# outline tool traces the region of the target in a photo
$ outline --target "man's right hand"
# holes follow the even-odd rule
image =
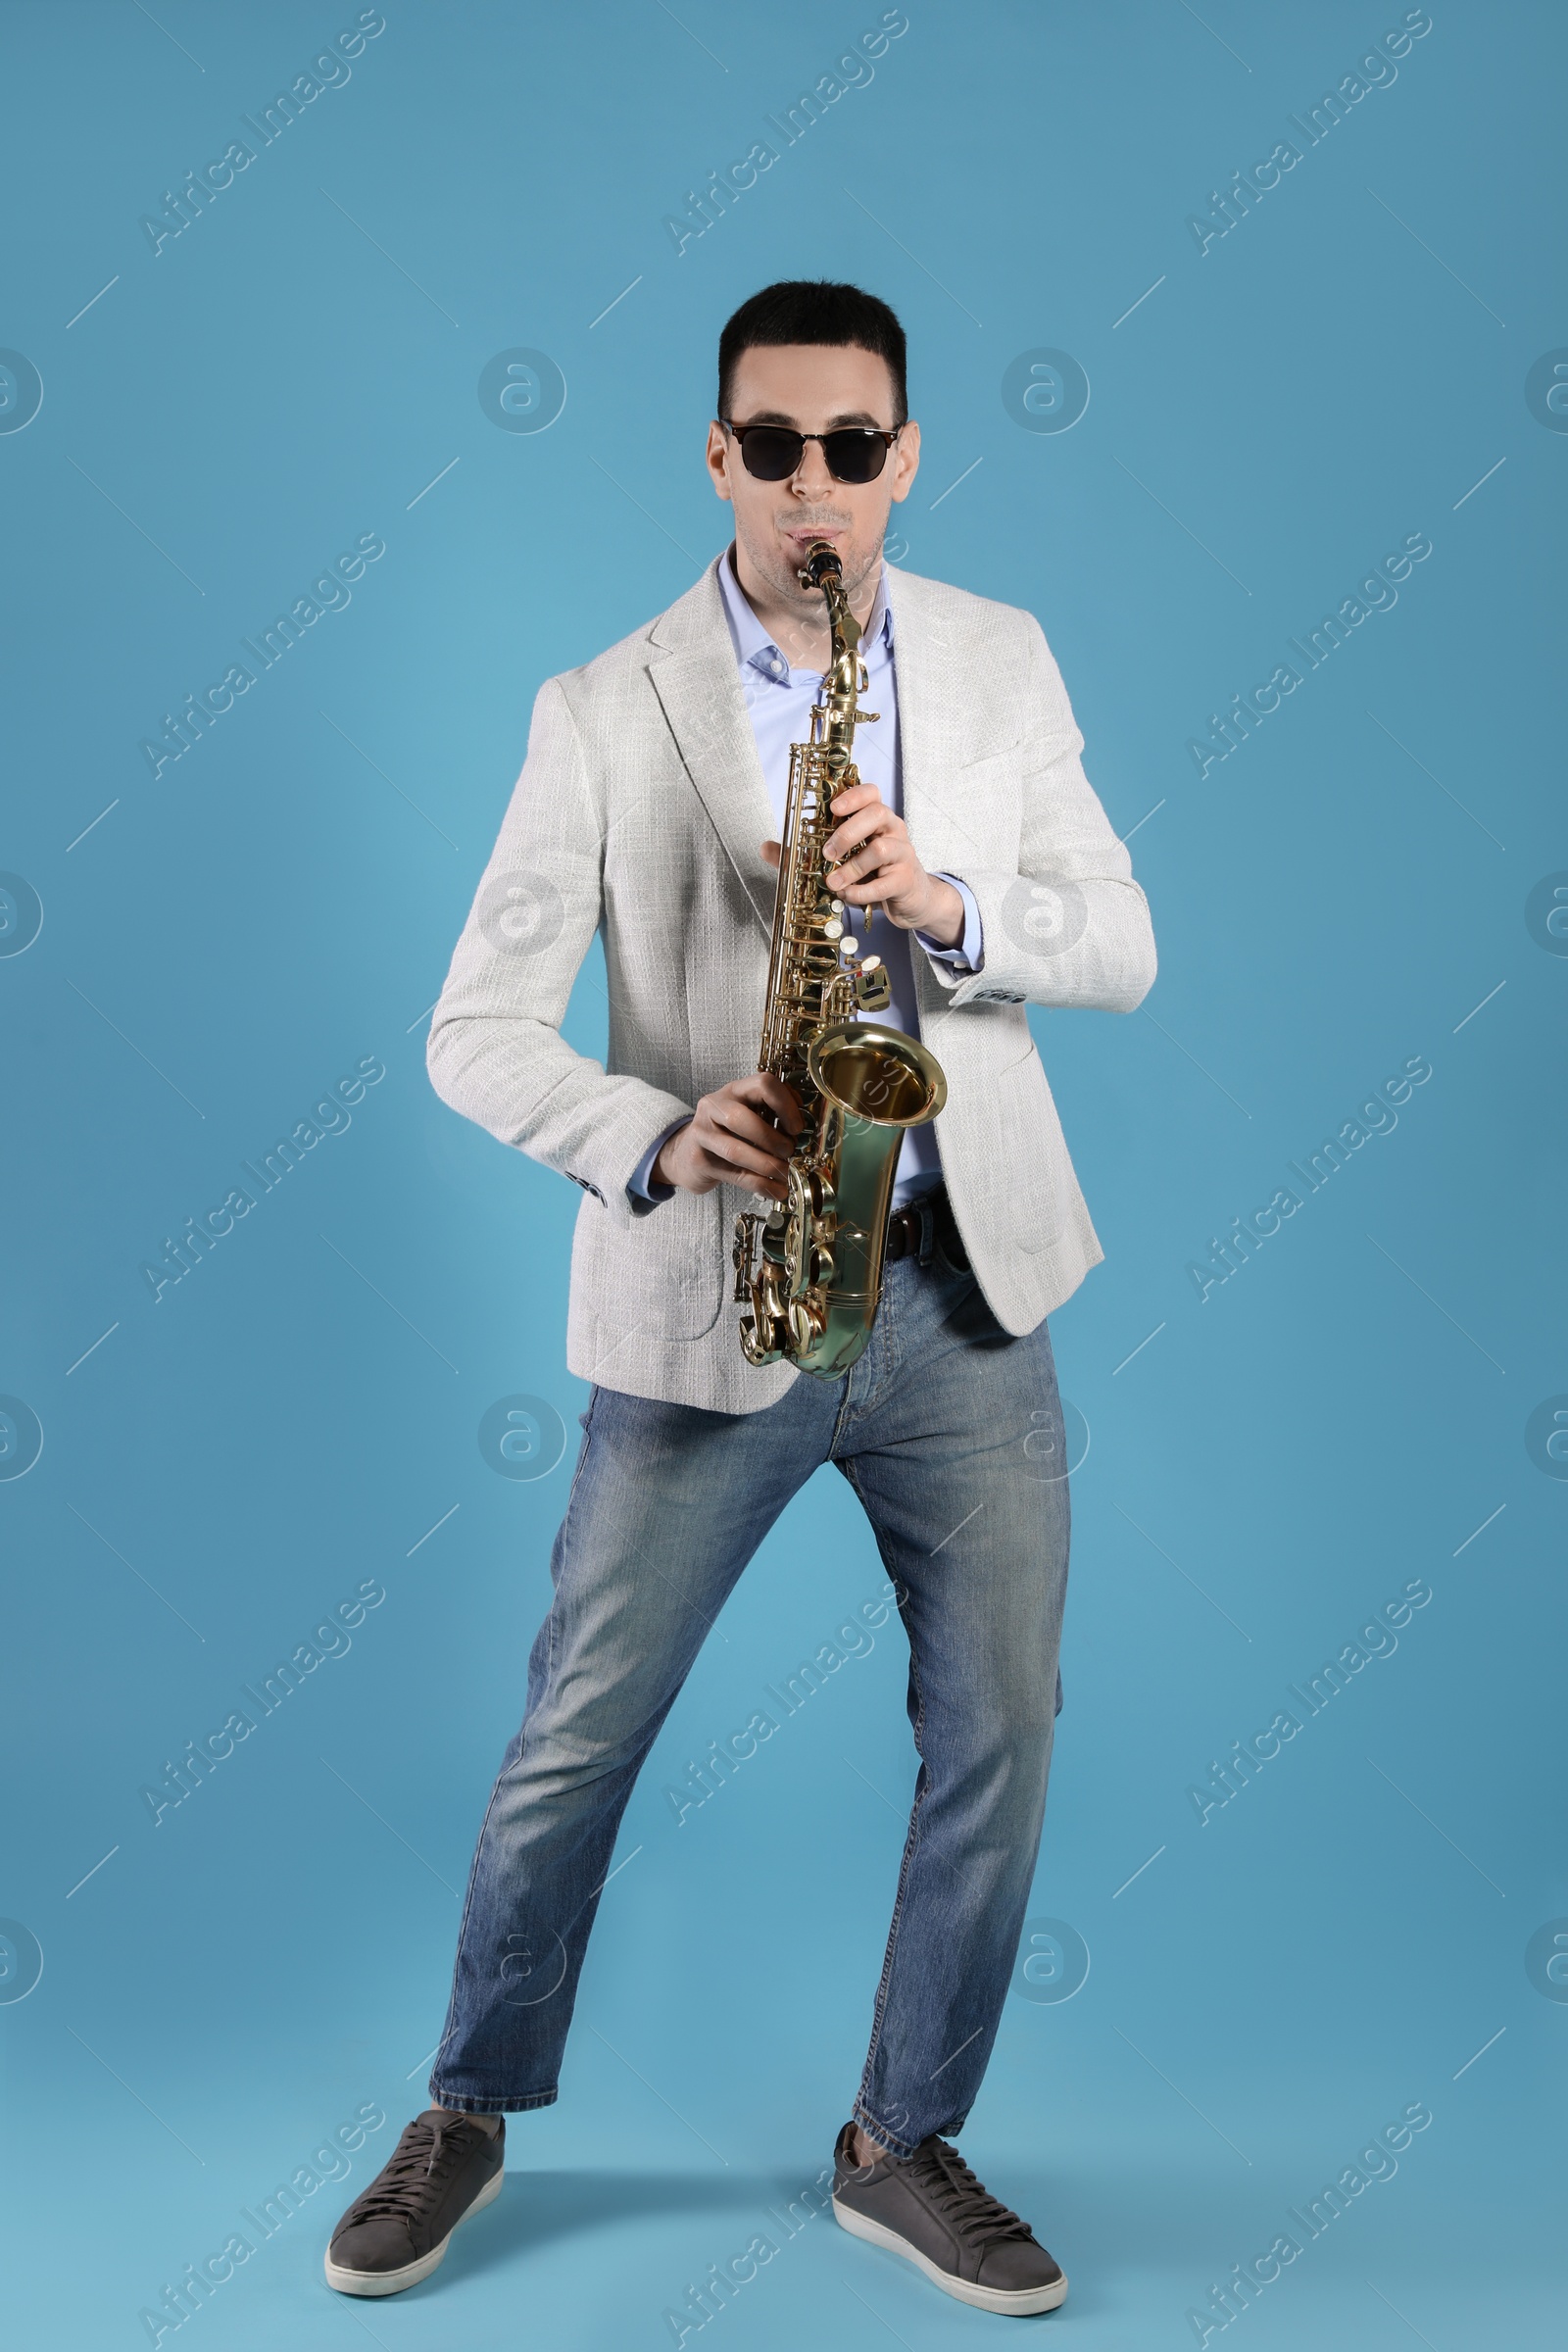
[[[701,1098],[691,1120],[664,1143],[651,1172],[653,1179],[704,1196],[722,1183],[733,1183],[777,1201],[787,1199],[786,1167],[803,1121],[795,1091],[768,1072],[755,1072]]]

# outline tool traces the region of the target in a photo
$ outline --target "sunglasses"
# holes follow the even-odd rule
[[[725,429],[740,443],[744,466],[754,478],[775,482],[792,476],[801,465],[808,440],[820,443],[828,469],[836,480],[850,484],[866,484],[881,475],[888,452],[903,428],[843,427],[820,434],[804,434],[792,428],[763,423],[740,425],[721,419]]]

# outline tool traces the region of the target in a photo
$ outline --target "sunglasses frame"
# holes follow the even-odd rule
[[[824,460],[834,480],[853,487],[862,487],[879,478],[886,466],[886,460],[904,427],[886,428],[848,426],[833,428],[827,433],[801,433],[795,428],[760,420],[742,425],[725,418],[718,418],[721,428],[739,443],[744,466],[752,478],[777,481],[790,479],[804,459],[806,444],[815,441],[822,446]],[[836,473],[826,444],[839,433],[864,434],[868,438],[880,439],[885,446],[882,461],[874,472],[859,482]],[[746,458],[745,441],[748,434],[761,431],[790,434],[801,442],[800,454],[786,473],[772,476],[755,474]]]

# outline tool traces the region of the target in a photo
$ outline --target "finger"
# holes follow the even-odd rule
[[[831,812],[836,829],[851,825],[861,831],[865,829],[867,820],[874,822],[887,818],[900,821],[874,786],[861,786],[836,796],[831,805]]]
[[[743,1146],[760,1151],[774,1160],[787,1161],[792,1154],[792,1138],[780,1127],[773,1124],[743,1103],[736,1102],[727,1105],[715,1104],[711,1116],[711,1132],[717,1143],[710,1142],[710,1147],[727,1151]]]
[[[880,791],[874,784],[862,779],[852,786],[846,786],[831,797],[832,814],[837,817],[880,800]]]
[[[880,803],[873,808],[857,812],[836,828],[824,843],[825,854],[831,859],[841,859],[856,849],[885,837],[899,839],[904,837],[904,825]]]
[[[869,911],[877,907],[890,906],[909,896],[909,887],[898,867],[890,867],[867,878],[859,883],[845,886],[840,894],[846,906],[853,911]]]
[[[721,1132],[711,1140],[705,1140],[702,1145],[705,1160],[721,1173],[721,1181],[744,1182],[756,1189],[782,1198],[787,1190],[780,1159],[729,1134]]]
[[[908,871],[910,862],[902,845],[883,845],[872,844],[858,852],[846,865],[837,878],[847,885],[855,886],[878,877],[885,879],[890,875]]]
[[[703,1168],[710,1189],[715,1184],[728,1183],[761,1197],[781,1201],[788,1199],[788,1187],[781,1182],[731,1165],[715,1154],[705,1152]]]
[[[734,1083],[730,1091],[736,1100],[760,1105],[780,1119],[792,1133],[797,1132],[804,1121],[801,1105],[794,1089],[770,1072],[760,1071]]]
[[[878,828],[866,838],[849,846],[830,870],[830,877],[852,880],[914,855],[907,836],[900,824]]]
[[[854,900],[858,889],[876,881],[900,895],[908,887],[908,856],[906,844],[879,840],[863,847],[834,871],[831,880],[836,894]]]
[[[833,863],[829,877],[835,883],[858,880],[887,862],[892,849],[879,837],[871,842],[855,845]]]
[[[774,868],[778,868],[781,864],[782,851],[780,843],[774,840],[766,840],[760,846],[760,854],[765,863]]]

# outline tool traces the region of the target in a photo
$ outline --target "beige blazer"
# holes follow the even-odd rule
[[[759,850],[775,829],[721,602],[715,562],[669,610],[582,667],[545,681],[535,703],[525,761],[433,1017],[426,1055],[433,1085],[451,1106],[583,1188],[572,1251],[566,1362],[579,1377],[642,1396],[737,1413],[772,1405],[799,1375],[789,1364],[751,1368],[739,1349],[730,1250],[733,1215],[754,1198],[730,1186],[647,1207],[625,1186],[654,1139],[704,1094],[757,1066],[776,879]],[[950,1198],[978,1281],[1004,1329],[1023,1335],[1067,1298],[1102,1253],[1076,1181],[1025,1004],[1133,1010],[1152,984],[1156,959],[1147,900],[1080,764],[1082,738],[1041,628],[1029,612],[888,566],[895,630],[905,820],[923,864],[961,876],[975,895],[984,926],[983,969],[958,975],[911,944],[921,1030],[949,1079],[937,1133]],[[559,1034],[574,979],[595,931],[603,938],[611,1008],[607,1063],[577,1054]]]

